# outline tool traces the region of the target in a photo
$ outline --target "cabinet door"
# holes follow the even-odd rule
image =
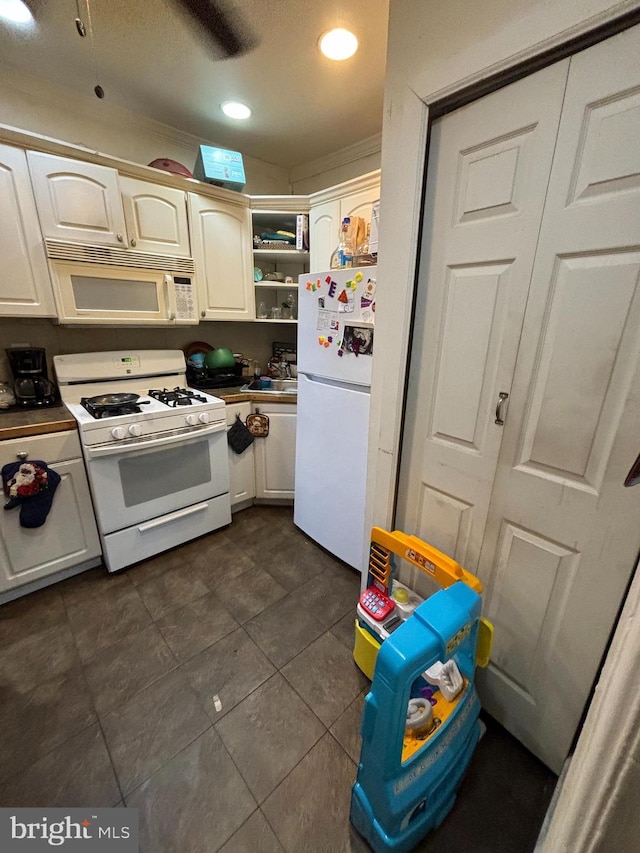
[[[0,314],[12,316],[56,316],[51,280],[44,251],[40,229],[29,177],[25,151],[11,146],[0,145],[0,253]]]
[[[253,444],[239,454],[228,447],[231,510],[250,501],[255,497],[255,486],[254,451],[255,443],[259,439],[255,439]],[[232,427],[238,414],[243,422],[252,410],[249,402],[234,404],[229,404],[226,409],[227,427]]]
[[[27,152],[28,160],[42,230],[45,237],[59,240],[119,246],[126,245],[126,232],[117,171],[107,167],[38,152]]]
[[[403,446],[397,521],[437,548],[451,556],[472,573],[477,569],[503,432],[496,409],[501,394],[510,392],[527,298],[568,71],[568,62],[557,64],[433,122],[424,217],[425,240],[420,265],[405,436]]]
[[[202,319],[213,320],[251,320],[255,318],[253,283],[253,264],[251,238],[251,221],[249,208],[244,206],[189,193],[189,214],[193,253],[197,276]]]
[[[274,500],[293,500],[294,493],[296,423],[296,406],[289,404],[275,404],[269,405],[253,404],[253,410],[269,416],[269,435],[265,438],[256,438],[254,442],[255,452],[256,498]]]
[[[56,490],[50,512],[42,527],[26,528],[20,526],[20,507],[0,513],[0,591],[11,589],[77,565],[100,555],[100,546],[83,459],[67,459],[63,461],[48,463],[62,478]],[[61,442],[68,446],[70,437],[77,445],[77,435],[69,433],[60,433],[59,438],[51,439],[46,436],[2,443],[3,462],[15,458],[15,449],[29,450],[29,459],[47,459],[46,450]]]
[[[624,487],[625,474],[637,454],[640,417],[640,242],[638,141],[640,133],[640,27],[635,27],[572,57],[533,271],[478,571],[486,589],[484,610],[496,627],[492,661],[481,677],[483,706],[556,773],[560,771],[594,683],[640,550],[640,489]]]
[[[379,185],[350,194],[340,199],[340,220],[348,216],[357,216],[363,218],[368,225],[371,221],[372,205],[380,196],[380,188]]]
[[[172,256],[190,256],[189,236],[185,193],[180,190],[126,177],[120,177],[119,181],[122,195],[129,245],[137,250]]]
[[[338,232],[340,221],[340,201],[336,200],[325,202],[311,208],[309,216],[310,248],[310,272],[324,271],[330,268],[331,255],[338,242]]]

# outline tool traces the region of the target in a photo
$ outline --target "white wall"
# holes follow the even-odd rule
[[[318,160],[303,164],[292,169],[290,175],[293,194],[311,194],[380,169],[382,136],[379,134],[355,145],[344,148]]]
[[[108,97],[103,100],[58,86],[44,79],[25,75],[14,71],[2,70],[0,74],[0,119],[1,123],[116,156],[131,162],[145,165],[158,158],[167,157],[178,161],[193,171],[200,144],[216,144],[215,140],[201,139],[144,117],[109,102]],[[244,191],[250,194],[285,194],[290,192],[288,169],[243,156],[247,181]]]
[[[110,103],[108,97],[102,100],[67,89],[44,79],[3,68],[0,72],[0,123],[113,155],[132,162],[145,165],[160,157],[174,159],[193,171],[200,143],[216,145],[216,140],[199,138]],[[243,155],[247,182],[244,191],[249,194],[308,194],[360,176],[380,167],[381,135],[372,138],[291,170]]]
[[[141,328],[75,327],[58,325],[47,319],[32,319],[0,318],[0,382],[10,380],[11,373],[5,351],[9,346],[20,344],[45,347],[50,376],[53,356],[61,354],[130,349],[183,349],[193,341],[204,341],[214,347],[227,347],[259,362],[263,373],[272,354],[272,341],[296,344],[296,329],[294,325],[241,322],[203,322],[196,326],[176,328]]]

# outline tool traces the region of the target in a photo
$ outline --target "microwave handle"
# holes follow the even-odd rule
[[[165,288],[168,312],[168,319],[171,321],[175,321],[177,309],[175,288],[173,276],[169,274],[164,274],[164,280]]]
[[[184,442],[185,440],[207,436],[219,432],[226,431],[226,422],[223,421],[208,427],[155,439],[135,441],[125,445],[111,445],[92,447],[85,447],[87,460],[110,455],[123,454],[130,452],[139,452],[148,448]]]

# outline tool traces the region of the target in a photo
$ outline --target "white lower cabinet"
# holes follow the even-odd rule
[[[60,475],[61,481],[54,495],[51,509],[44,524],[37,528],[25,528],[20,525],[20,507],[0,512],[0,594],[84,563],[99,557],[101,550],[78,436],[75,430],[0,442],[0,465],[16,461],[21,458],[19,454],[27,453],[26,460],[42,460]]]
[[[239,455],[228,447],[229,471],[229,481],[230,499],[232,512],[251,503],[256,495],[255,466],[255,443],[260,439],[255,439],[253,443]],[[233,404],[228,404],[226,409],[227,427],[231,427],[235,421],[237,414],[244,423],[251,412],[251,402]]]
[[[280,403],[271,404],[267,403],[252,403],[252,411],[269,416],[269,435],[265,438],[255,438],[253,445],[255,457],[256,500],[294,500],[294,490],[296,425],[296,414],[297,408],[294,404]]]

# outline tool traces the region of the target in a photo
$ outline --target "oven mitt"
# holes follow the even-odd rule
[[[254,440],[253,436],[242,421],[239,415],[236,415],[236,419],[234,423],[228,431],[227,436],[229,445],[235,453],[240,454],[252,444]]]
[[[251,434],[256,437],[267,437],[269,433],[269,417],[266,415],[258,413],[254,413],[247,416],[246,421],[246,426]]]
[[[4,492],[8,500],[4,507],[5,511],[20,505],[20,523],[22,527],[29,528],[41,527],[45,522],[51,507],[54,495],[61,479],[59,475],[42,461],[8,463],[2,467],[1,473]]]

